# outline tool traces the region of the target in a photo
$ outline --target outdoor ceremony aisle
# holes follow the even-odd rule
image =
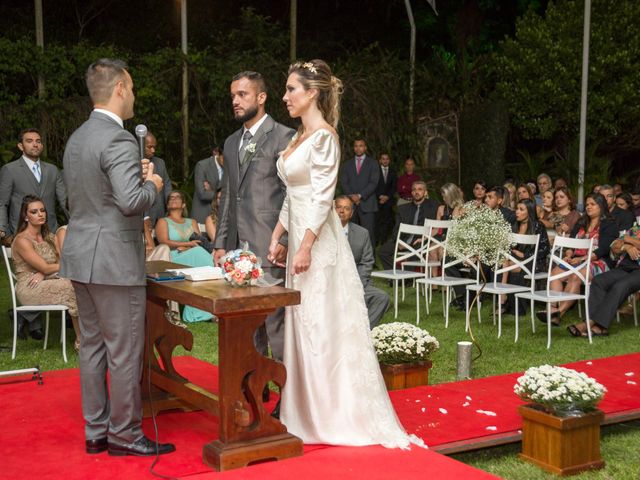
[[[160,414],[157,419],[160,441],[173,441],[178,449],[175,453],[161,457],[156,469],[163,474],[187,479],[318,478],[375,479],[406,478],[486,479],[496,478],[438,453],[460,451],[519,440],[521,423],[516,407],[521,403],[512,391],[518,373],[436,385],[391,392],[390,396],[400,419],[406,430],[419,436],[430,446],[429,450],[414,448],[410,451],[390,450],[379,447],[332,447],[321,445],[305,445],[304,456],[277,462],[269,462],[219,474],[202,464],[202,446],[217,435],[217,419],[201,412]],[[80,402],[78,369],[44,372],[44,385],[40,386],[28,376],[1,378],[0,385],[2,404],[0,411],[1,433],[0,478],[103,479],[121,478],[132,479],[153,478],[148,470],[152,459],[110,457],[106,454],[85,455]],[[589,374],[609,389],[600,407],[606,413],[605,424],[640,417],[640,353],[564,365]],[[217,392],[217,367],[190,357],[179,357],[175,359],[176,368],[196,383]],[[153,437],[153,423],[148,419],[143,423],[146,434]],[[271,408],[277,401],[272,394]]]
[[[153,458],[111,457],[106,453],[88,456],[84,451],[83,421],[81,415],[78,369],[44,372],[44,385],[40,386],[28,376],[1,378],[0,385],[2,404],[0,411],[0,446],[0,479],[26,478],[77,480],[90,478],[94,480],[117,478],[131,480],[156,478],[148,471]],[[187,479],[227,478],[232,479],[295,478],[315,479],[338,478],[344,479],[437,478],[476,480],[491,479],[495,477],[433,451],[414,447],[411,451],[391,450],[380,447],[332,447],[321,445],[305,446],[303,456],[278,462],[270,462],[221,473],[214,472],[202,462],[202,445],[216,438],[218,426],[215,418],[201,412],[161,413],[157,418],[160,442],[172,441],[176,444],[177,452],[161,457],[155,469],[161,474]],[[179,357],[174,361],[178,370],[213,391],[217,391],[217,367],[189,357]],[[147,418],[144,422],[144,430],[149,437],[153,437],[153,423]],[[274,397],[268,407],[273,407],[276,401]]]

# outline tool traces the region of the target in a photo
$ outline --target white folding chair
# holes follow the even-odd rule
[[[424,260],[424,273],[425,278],[431,278],[431,269],[442,266],[442,260],[429,260],[430,254],[441,248],[444,253],[444,244],[447,232],[451,225],[452,221],[425,219],[424,225],[426,236],[426,243],[423,250]],[[422,282],[425,288],[425,303],[427,316],[429,313],[429,307],[432,297],[432,284],[427,285]],[[417,298],[416,307],[416,323],[419,324],[420,312],[420,305],[419,296],[420,288],[418,284],[416,291]],[[443,310],[445,308],[443,296]]]
[[[591,330],[589,320],[588,300],[590,283],[589,281],[591,257],[593,249],[593,239],[579,239],[556,236],[551,250],[547,281],[546,290],[519,293],[515,294],[516,304],[516,332],[518,327],[519,315],[517,299],[521,298],[537,302],[547,303],[547,322],[548,334],[547,349],[551,347],[551,313],[550,304],[566,301],[584,301],[585,305],[587,332],[590,344],[592,341]],[[569,276],[576,275],[582,282],[584,289],[584,294],[578,293],[566,293],[562,291],[554,291],[549,287],[552,282]],[[583,249],[587,252],[585,261],[576,266],[570,264],[563,259],[563,249]],[[564,270],[552,276],[552,271],[555,266],[561,266]],[[534,317],[532,314],[532,329],[535,333],[535,324]]]
[[[415,279],[423,276],[422,272],[398,270],[397,266],[408,260],[418,259],[422,258],[422,253],[424,245],[425,230],[423,225],[411,225],[400,223],[395,246],[393,266],[391,270],[374,271],[370,276],[393,281],[394,287],[394,304],[395,314],[394,318],[397,318],[398,308],[398,282],[410,279]],[[416,245],[408,243],[403,237],[411,239],[419,238],[420,242]]]
[[[43,350],[47,348],[49,329],[49,319],[50,311],[61,311],[61,335],[62,351],[64,362],[67,363],[66,344],[66,314],[68,307],[64,305],[55,305],[51,304],[39,305],[18,305],[15,287],[16,278],[11,266],[10,257],[11,259],[11,249],[2,245],[2,251],[9,280],[12,298],[13,318],[13,336],[12,359],[15,359],[16,354],[17,336],[17,322],[18,312],[31,311],[46,311],[44,347]]]
[[[460,286],[479,283],[479,277],[480,267],[479,262],[470,255],[461,259],[447,259],[447,246],[446,239],[442,242],[435,240],[433,235],[429,235],[427,242],[438,242],[443,251],[441,266],[441,274],[435,277],[431,277],[426,268],[420,279],[416,280],[416,299],[417,323],[419,323],[420,315],[419,308],[419,289],[420,283],[430,287],[435,286],[445,287],[443,311],[445,316],[445,328],[448,328],[449,314],[449,309],[451,298],[451,287]],[[457,265],[463,265],[469,268],[471,272],[475,272],[475,278],[458,277],[447,275],[446,270]],[[428,297],[425,295],[427,306],[428,310]],[[435,228],[434,224],[428,221]]]
[[[494,278],[492,282],[486,284],[483,289],[481,284],[466,285],[466,302],[467,306],[466,317],[468,323],[470,320],[470,302],[469,300],[470,292],[479,292],[491,294],[493,298],[493,320],[495,325],[496,296],[512,294],[529,291],[534,293],[535,289],[535,275],[534,275],[539,243],[539,234],[533,235],[528,235],[512,233],[511,238],[512,242],[519,245],[530,245],[534,246],[534,250],[533,255],[525,259],[521,259],[513,255],[509,251],[503,254],[494,267]],[[529,285],[518,285],[497,281],[502,274],[516,270],[519,269],[525,274],[525,278],[529,280]],[[498,339],[501,335],[502,309],[498,307]],[[481,317],[481,307],[480,302],[477,302],[477,310],[478,320],[480,323]],[[515,342],[518,338],[518,329],[516,324]],[[533,300],[531,302],[532,317],[533,315]],[[500,266],[508,263],[506,266]],[[467,330],[469,326],[467,323]]]

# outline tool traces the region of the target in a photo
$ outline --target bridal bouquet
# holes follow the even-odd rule
[[[493,210],[483,204],[479,207],[472,202],[468,202],[463,207],[462,213],[459,217],[452,220],[452,224],[447,235],[447,253],[457,259],[463,259],[469,257],[475,257],[481,262],[488,265],[494,265],[501,256],[508,251],[512,245],[511,238],[511,227],[499,210]]]
[[[258,279],[264,275],[261,265],[260,259],[252,252],[245,248],[227,252],[222,258],[222,267],[224,271],[224,279],[233,286],[242,286],[255,285]]]
[[[380,364],[389,364],[410,363],[428,360],[432,353],[436,351],[439,347],[439,342],[425,330],[411,324],[403,322],[393,322],[375,327],[371,332],[373,344],[377,354]]]
[[[543,365],[539,367],[532,367],[526,370],[525,374],[517,379],[514,389],[515,394],[525,401],[529,401],[542,406],[548,411],[562,417],[567,416],[576,416],[595,409],[607,390],[604,386],[585,374],[574,370],[555,366]]]

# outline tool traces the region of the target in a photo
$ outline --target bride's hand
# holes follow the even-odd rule
[[[273,264],[280,267],[285,267],[284,261],[286,257],[286,248],[275,239],[272,239],[269,248],[267,259]]]
[[[293,275],[300,274],[306,272],[309,268],[311,261],[311,255],[310,250],[300,248],[293,257],[292,264],[291,272]]]

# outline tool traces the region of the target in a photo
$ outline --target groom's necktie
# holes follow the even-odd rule
[[[246,148],[250,141],[253,136],[249,130],[246,130],[243,135],[242,140],[242,142],[240,150],[240,163],[242,166],[245,162],[247,157],[246,152]]]

